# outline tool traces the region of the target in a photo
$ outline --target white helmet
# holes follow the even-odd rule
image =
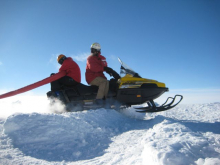
[[[91,49],[96,49],[94,50],[100,51],[101,49],[101,48],[100,44],[96,42],[95,44],[94,42],[91,46]]]

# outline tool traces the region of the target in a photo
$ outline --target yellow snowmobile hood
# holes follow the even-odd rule
[[[165,84],[166,83],[159,82],[155,80],[143,78],[133,77],[132,75],[128,74],[125,75],[125,76],[118,80],[119,84],[119,88],[137,88],[141,87],[142,84],[155,84],[159,87],[163,87],[162,88],[166,87]]]

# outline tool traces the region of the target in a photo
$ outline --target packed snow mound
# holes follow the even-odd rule
[[[120,125],[124,123],[127,119],[117,112],[112,110],[110,111],[102,109],[98,111],[88,111],[75,113],[57,114],[40,114],[36,113],[30,114],[17,114],[9,117],[6,121],[4,125],[4,133],[8,135],[13,141],[14,147],[18,148],[26,155],[40,159],[51,161],[59,161],[61,160],[72,161],[84,159],[90,159],[102,155],[104,151],[108,146],[110,142],[110,138],[118,134],[119,133]]]
[[[171,120],[165,120],[158,124],[148,131],[145,137],[142,141],[142,144],[144,144],[144,149],[142,154],[144,159],[146,163],[154,164],[156,159],[158,164],[169,164],[173,165],[180,164],[190,164],[195,161],[196,157],[206,158],[207,157],[219,157],[219,152],[215,151],[212,145],[210,145],[207,139],[198,132],[194,132],[190,129],[193,125],[186,127],[185,123],[179,123],[175,121]],[[220,123],[216,124],[211,124],[216,130]],[[209,130],[204,128],[204,132]],[[216,132],[220,135],[220,130]],[[163,143],[161,143],[161,139],[163,139]]]
[[[220,103],[213,103],[211,104],[189,105],[182,105],[166,112],[155,113],[151,114],[136,114],[134,109],[130,108],[120,112],[104,109],[59,114],[47,113],[49,114],[35,113],[28,114],[20,113],[12,115],[0,123],[2,134],[0,137],[0,164],[139,164],[150,164],[163,165],[168,164],[172,165],[181,164],[195,164],[199,165],[214,164],[220,164]]]

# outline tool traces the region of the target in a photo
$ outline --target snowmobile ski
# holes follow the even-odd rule
[[[168,97],[166,101],[161,106],[157,107],[154,102],[153,100],[150,100],[147,102],[148,106],[146,107],[144,107],[134,108],[139,110],[135,111],[137,112],[144,113],[159,112],[168,110],[172,108],[173,108],[180,103],[183,98],[183,96],[181,95],[175,95],[174,98],[170,97]],[[176,99],[176,97],[180,97],[180,98],[177,103],[174,104],[174,103]],[[167,100],[171,100],[171,102],[167,104],[165,104],[169,101]]]

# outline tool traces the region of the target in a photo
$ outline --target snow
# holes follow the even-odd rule
[[[134,164],[139,165],[143,164],[158,165],[187,165],[191,164],[200,165],[220,165],[220,103],[192,104],[181,104],[174,108],[165,112],[145,114],[135,112],[133,107],[121,111],[117,111],[109,109],[103,109],[66,113],[52,113],[48,102],[43,98],[36,98],[35,100],[31,99],[26,103],[25,99],[13,100],[0,100],[1,111],[0,116],[0,164],[8,165],[12,165],[20,164],[25,165],[30,164],[59,165],[86,164],[90,165],[99,164],[114,164],[125,165]],[[62,106],[55,108],[62,109]]]

